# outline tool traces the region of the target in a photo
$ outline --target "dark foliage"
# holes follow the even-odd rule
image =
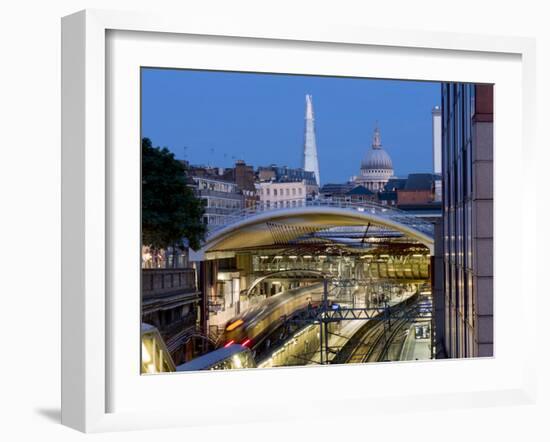
[[[169,246],[182,246],[185,240],[191,248],[197,250],[205,235],[206,227],[202,221],[204,210],[204,202],[194,196],[192,189],[187,186],[186,167],[166,148],[153,147],[151,140],[143,137],[142,145],[142,243],[157,249],[165,248]]]

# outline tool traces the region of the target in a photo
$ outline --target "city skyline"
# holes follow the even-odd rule
[[[493,85],[441,83],[439,105],[429,95],[431,85],[389,81],[185,72],[185,82],[176,74],[175,83],[163,82],[159,90],[146,86],[143,109],[158,125],[144,124],[144,135],[153,137],[155,145],[164,145],[151,131],[174,123],[175,134],[165,127],[166,140],[183,132],[203,137],[207,145],[217,139],[229,146],[240,146],[242,152],[229,159],[213,148],[195,158],[184,149],[188,172],[168,150],[156,148],[150,139],[142,138],[141,373],[322,365],[493,356],[492,263],[492,209]],[[368,143],[361,137],[360,155],[347,148],[327,148],[325,127],[340,127],[331,135],[342,146],[351,146],[357,131],[369,132]],[[378,117],[372,130],[366,128],[363,109],[367,94]],[[401,151],[396,148],[396,134],[407,138]],[[423,98],[414,103],[403,98],[421,94]],[[420,109],[429,108],[427,125]],[[290,135],[301,142],[280,142]],[[187,107],[194,107],[194,114],[185,116]],[[337,159],[327,162],[327,153],[333,153]],[[156,100],[165,100],[163,106],[154,106]],[[325,89],[311,90],[316,82]],[[398,129],[385,131],[394,122]],[[244,137],[240,144],[231,137]],[[168,121],[167,110],[175,116]]]
[[[304,116],[304,96],[311,93],[315,102],[315,119],[321,183],[344,182],[359,174],[359,164],[371,146],[373,129],[377,123],[381,130],[382,144],[394,161],[395,176],[406,176],[412,172],[432,172],[431,109],[440,103],[440,83],[387,80],[269,74],[237,73],[146,68],[142,70],[142,135],[151,139],[155,145],[168,147],[180,159],[187,159],[190,163],[226,167],[232,167],[237,159],[256,167],[272,164],[302,167],[305,123]]]

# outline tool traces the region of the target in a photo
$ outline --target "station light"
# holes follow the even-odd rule
[[[313,257],[310,255],[304,255],[303,258],[306,259],[310,259]]]
[[[218,272],[217,279],[219,281],[230,281],[232,278],[232,272]]]
[[[142,362],[145,364],[149,364],[152,360],[151,355],[144,343],[142,341]]]
[[[233,359],[233,364],[236,369],[242,368],[242,363],[238,355],[234,355],[232,359]]]
[[[290,259],[297,259],[297,256],[293,255],[289,256]]]

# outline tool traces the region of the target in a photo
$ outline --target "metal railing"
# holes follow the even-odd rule
[[[373,215],[400,224],[433,238],[433,225],[422,219],[405,211],[373,202],[353,202],[337,199],[316,199],[307,201],[302,206],[294,207],[267,207],[263,205],[257,205],[256,207],[243,209],[230,213],[225,216],[224,223],[211,226],[207,234],[207,238],[220,230],[233,224],[252,217],[262,213],[273,213],[291,211],[299,211],[305,208],[325,207],[332,208],[336,208]]]

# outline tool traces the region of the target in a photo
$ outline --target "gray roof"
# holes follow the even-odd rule
[[[190,361],[176,367],[176,371],[191,371],[207,369],[216,364],[236,354],[249,350],[248,348],[239,344],[233,344],[226,347],[223,347],[198,357]]]
[[[358,185],[346,193],[346,195],[374,195],[374,192],[371,191],[364,186],[362,185]]]
[[[320,191],[320,193],[345,193],[353,189],[354,185],[350,183],[330,183],[323,185]]]
[[[415,173],[413,174],[409,174],[404,187],[404,190],[431,190],[433,186],[434,179],[434,175],[430,173]]]
[[[390,178],[388,182],[386,184],[384,188],[387,191],[391,191],[400,190],[404,188],[406,184],[407,180],[406,178]]]

